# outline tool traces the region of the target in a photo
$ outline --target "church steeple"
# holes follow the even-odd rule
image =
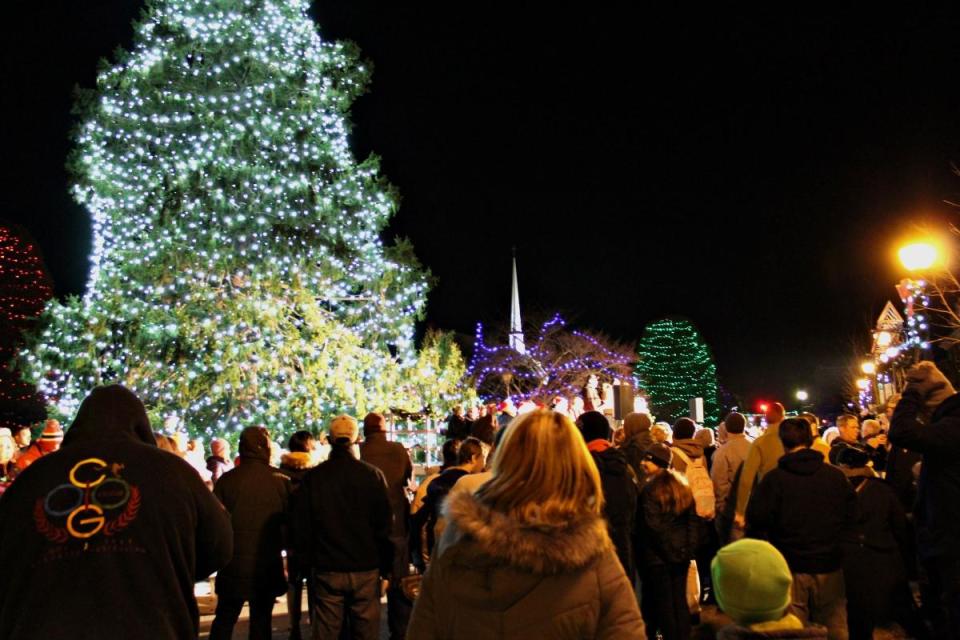
[[[525,348],[520,310],[518,284],[515,248],[513,249],[512,272],[511,313],[510,321],[509,346],[519,353],[525,353]]]

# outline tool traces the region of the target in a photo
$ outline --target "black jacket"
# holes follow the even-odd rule
[[[599,472],[604,496],[603,514],[608,526],[608,532],[613,542],[626,575],[632,580],[636,566],[633,549],[633,539],[636,532],[636,518],[638,499],[638,486],[636,476],[631,469],[623,452],[615,448],[609,448],[601,452],[590,452]]]
[[[960,554],[960,434],[960,393],[952,396],[941,403],[933,413],[929,424],[923,425],[916,418],[923,409],[923,402],[918,392],[908,387],[903,393],[892,418],[889,438],[892,444],[923,454],[923,462],[918,485],[917,503],[914,512],[920,556],[927,558],[950,556],[956,559]]]
[[[83,403],[59,450],[36,461],[19,476],[0,501],[0,638],[140,638],[177,639],[197,637],[199,618],[193,584],[225,565],[231,556],[232,536],[229,517],[193,468],[178,456],[157,448],[142,404],[130,391],[118,386],[96,388]]]
[[[383,576],[389,575],[393,557],[393,546],[390,541],[392,517],[384,474],[373,466],[354,458],[349,448],[341,445],[334,445],[328,459],[307,473],[293,499],[293,532],[297,556],[315,570],[323,572],[357,572],[379,569]]]
[[[904,511],[892,489],[872,473],[861,470],[847,470],[845,472],[855,490],[858,505],[857,518],[852,528],[848,530],[849,536],[846,541],[850,544],[869,548],[877,551],[898,552],[906,541],[906,517]]]
[[[699,535],[701,519],[697,516],[694,504],[680,514],[663,511],[652,497],[648,484],[639,493],[639,514],[637,523],[636,544],[639,568],[647,567],[687,563],[694,558],[699,544]]]
[[[777,467],[766,474],[751,496],[747,511],[747,536],[767,539],[783,554],[794,573],[821,574],[840,570],[842,563],[842,541],[847,539],[857,516],[854,489],[839,469],[825,463],[822,454],[810,448],[783,455]]]
[[[279,595],[287,591],[283,570],[282,552],[284,544],[284,530],[291,487],[289,479],[268,464],[269,454],[267,435],[262,435],[263,443],[246,442],[256,437],[250,430],[255,428],[245,429],[240,440],[241,464],[223,475],[214,487],[214,493],[231,515],[234,537],[234,551],[231,561],[217,574],[216,593],[223,597],[248,600],[266,598]]]
[[[405,447],[400,443],[388,441],[384,432],[377,432],[367,437],[360,448],[361,460],[379,469],[383,474],[387,483],[390,502],[393,515],[393,525],[392,536],[403,539],[407,534],[410,505],[406,492],[406,487],[413,473],[412,463]]]
[[[644,452],[653,444],[653,437],[648,429],[637,434],[622,444],[621,450],[624,454],[628,463],[633,470],[639,482],[642,482],[645,476],[645,472],[641,464]]]
[[[470,434],[472,422],[463,417],[452,414],[447,418],[447,426],[446,435],[447,439],[458,439],[462,440],[467,438]]]

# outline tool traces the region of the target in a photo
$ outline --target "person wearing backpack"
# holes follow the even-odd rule
[[[714,524],[716,513],[716,506],[714,485],[710,477],[702,443],[695,439],[696,425],[690,418],[680,418],[674,423],[673,460],[673,468],[686,478],[694,498],[696,512],[700,519],[701,530],[698,536],[700,543],[696,552],[695,563],[699,581],[699,586],[687,584],[690,592],[691,610],[692,615],[699,615],[699,602],[712,603],[713,599],[710,572],[710,564],[719,546]]]

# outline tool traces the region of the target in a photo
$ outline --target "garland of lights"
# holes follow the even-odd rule
[[[558,397],[578,395],[591,374],[597,375],[602,381],[629,380],[632,357],[605,344],[599,338],[578,330],[568,330],[562,317],[558,313],[541,326],[534,340],[527,343],[526,353],[520,353],[506,345],[489,345],[485,342],[482,322],[477,324],[474,349],[467,371],[467,377],[474,380],[481,397],[486,401],[504,397],[506,389],[502,380],[505,373],[511,380],[511,390],[515,387],[516,391],[509,394],[515,405],[533,399],[547,403]],[[563,342],[565,349],[557,348]]]
[[[72,159],[74,197],[92,213],[94,238],[89,279],[84,298],[53,305],[46,315],[47,328],[23,355],[24,369],[62,414],[70,415],[93,385],[120,381],[139,393],[158,421],[176,416],[195,433],[215,435],[256,422],[281,431],[318,428],[330,413],[384,408],[410,402],[398,393],[406,371],[415,366],[414,321],[422,316],[428,283],[407,242],[387,247],[378,237],[398,204],[394,190],[379,177],[376,158],[357,163],[348,147],[347,109],[368,81],[369,72],[349,45],[322,42],[308,14],[308,0],[154,0],[135,29],[134,47],[98,76],[96,90],[81,97],[82,119]]]
[[[636,371],[640,387],[648,393],[651,405],[656,413],[672,421],[680,417],[688,415],[690,398],[703,397],[705,419],[709,422],[714,422],[719,418],[718,387],[715,365],[709,348],[703,341],[694,326],[689,321],[664,319],[646,326],[638,348],[639,359]]]

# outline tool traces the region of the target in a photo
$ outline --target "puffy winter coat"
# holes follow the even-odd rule
[[[638,482],[622,451],[611,447],[601,451],[591,451],[592,457],[599,471],[604,498],[603,515],[608,525],[608,532],[614,544],[616,552],[628,577],[632,580],[636,566],[633,548],[633,540],[636,529],[636,516],[638,500]]]
[[[645,629],[633,593],[615,553],[603,520],[593,516],[559,529],[533,526],[489,509],[469,493],[453,493],[446,504],[447,527],[438,546],[438,552],[425,577],[406,634],[412,640],[547,639],[588,638],[645,639]]]

